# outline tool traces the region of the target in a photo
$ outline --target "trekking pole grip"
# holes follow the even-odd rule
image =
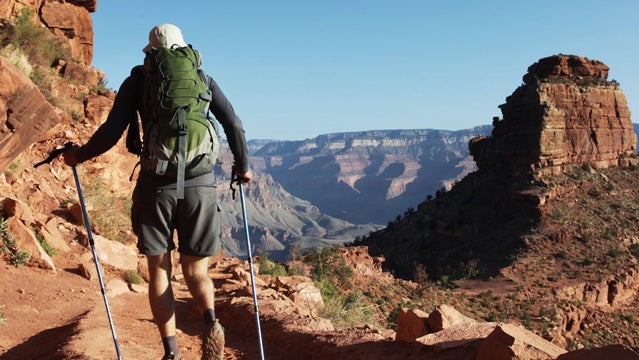
[[[74,142],[67,142],[62,148],[58,149],[52,151],[46,159],[34,165],[34,169],[44,164],[48,164],[50,163],[56,158],[74,146]]]

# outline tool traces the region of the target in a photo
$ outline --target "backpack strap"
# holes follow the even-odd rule
[[[177,112],[178,118],[178,145],[177,154],[178,158],[177,165],[177,199],[184,199],[184,183],[185,179],[186,159],[186,137],[187,133],[186,116],[186,111],[184,107],[180,107]]]

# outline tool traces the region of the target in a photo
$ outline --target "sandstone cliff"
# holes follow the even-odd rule
[[[409,208],[413,208],[428,195],[445,188],[475,169],[475,165],[468,156],[467,143],[472,137],[489,132],[487,126],[465,130],[453,131],[428,129],[375,131],[329,134],[301,141],[273,142],[263,144],[252,153],[252,163],[257,170],[269,174],[289,192],[298,197],[310,201],[324,213],[355,223],[364,224],[370,223],[385,224]]]
[[[528,68],[528,73],[523,77],[524,83],[500,106],[504,119],[495,119],[491,137],[473,139],[469,147],[475,161],[480,168],[504,168],[513,173],[525,173],[532,169],[541,169],[543,173],[559,173],[568,165],[578,163],[588,163],[597,168],[605,168],[618,165],[627,165],[627,156],[635,154],[637,138],[633,129],[625,95],[616,82],[607,80],[609,67],[599,61],[576,56],[560,55],[541,59]]]
[[[524,82],[502,105],[503,119],[495,119],[492,135],[471,139],[469,149],[479,168],[454,185],[449,192],[439,192],[435,198],[420,204],[415,212],[405,214],[387,227],[356,243],[369,246],[371,255],[384,255],[386,268],[399,276],[423,282],[427,279],[471,294],[475,286],[491,284],[491,291],[501,291],[501,295],[492,297],[495,318],[512,318],[529,310],[517,307],[515,299],[527,299],[538,314],[520,318],[562,347],[587,343],[607,344],[620,342],[637,347],[639,335],[615,323],[614,318],[633,311],[639,299],[637,233],[636,213],[639,209],[639,171],[635,152],[637,140],[623,92],[615,82],[606,80],[608,67],[600,62],[581,57],[559,55],[542,59],[528,69]],[[634,325],[634,318],[630,318],[629,329]]]

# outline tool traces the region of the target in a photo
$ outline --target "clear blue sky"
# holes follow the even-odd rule
[[[182,2],[162,0],[98,0],[98,11],[92,14],[94,25],[94,66],[105,72],[109,87],[116,90],[133,65],[141,63],[149,31],[156,24],[168,22],[181,27],[186,41],[202,52],[205,70],[215,78],[244,122],[248,139],[302,140],[326,133],[383,129],[411,129],[422,128],[456,130],[492,123],[492,116],[502,116],[498,107],[520,85],[528,67],[541,58],[562,53],[582,56],[602,61],[611,68],[609,78],[617,80],[626,94],[631,111],[639,111],[639,1],[628,0],[446,1],[412,0],[191,0]]]

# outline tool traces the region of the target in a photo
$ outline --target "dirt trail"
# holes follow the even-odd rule
[[[73,258],[77,255],[70,255],[66,258],[67,266],[60,266],[56,272],[26,267],[17,267],[3,263],[0,267],[0,305],[5,305],[0,311],[4,314],[5,324],[0,326],[0,359],[116,359],[116,352],[98,280],[90,281],[79,275]],[[259,302],[264,348],[268,360],[345,358],[352,359],[405,359],[418,358],[413,345],[403,345],[382,337],[379,330],[364,326],[355,329],[318,332],[309,331],[308,324],[315,320],[299,315],[293,315],[265,293],[260,294]],[[230,280],[216,268],[211,268],[211,276],[216,286],[216,312],[226,330],[225,360],[260,359],[252,297],[246,286]],[[162,358],[162,347],[156,327],[152,320],[146,294],[128,292],[121,295],[107,297],[110,307],[122,358],[141,360]],[[183,360],[200,359],[199,335],[203,328],[201,318],[194,312],[195,304],[184,284],[172,282],[176,299],[178,342]],[[103,272],[105,284],[120,275],[107,269]]]

